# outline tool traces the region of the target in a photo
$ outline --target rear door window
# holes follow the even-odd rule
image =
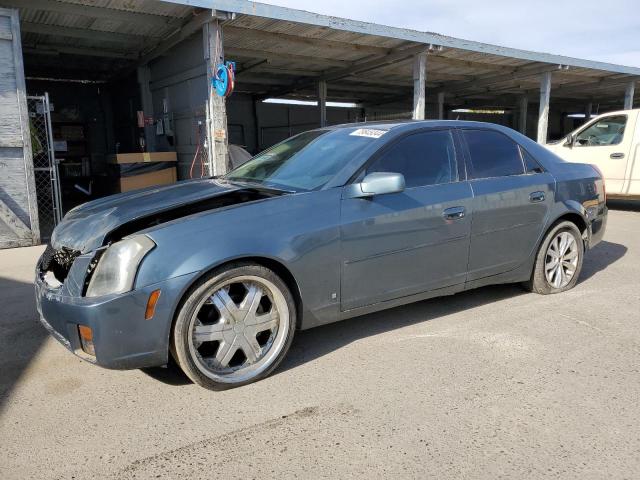
[[[461,130],[467,144],[471,162],[472,178],[476,179],[518,175],[524,174],[523,163],[518,144],[500,132],[488,130]]]

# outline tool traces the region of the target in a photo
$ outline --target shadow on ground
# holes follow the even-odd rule
[[[608,241],[602,241],[586,253],[581,274],[580,273],[579,284],[589,279],[598,272],[603,270],[623,257],[626,253],[628,249],[626,246]]]
[[[168,385],[175,386],[189,385],[189,384],[193,383],[182,371],[173,359],[170,353],[169,358],[169,363],[163,367],[154,367],[142,368],[141,371],[152,378]]]
[[[640,212],[640,201],[628,200],[611,200],[611,199],[607,201],[607,207],[612,210],[631,211]]]
[[[17,383],[48,337],[46,330],[40,324],[35,306],[34,289],[33,284],[0,277],[0,350],[1,354],[0,359],[0,414]]]
[[[436,298],[359,317],[296,333],[295,339],[287,356],[275,374],[281,373],[328,354],[358,340],[414,324],[425,322],[472,308],[503,300],[527,293],[518,285],[511,284],[485,287],[457,294],[452,296]],[[627,247],[613,242],[602,241],[585,256],[580,282],[584,282],[623,257],[627,251]],[[184,385],[192,383],[173,362],[165,368],[151,368],[142,370],[148,375],[170,385]]]

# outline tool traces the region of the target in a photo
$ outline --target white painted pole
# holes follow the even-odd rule
[[[440,120],[444,119],[444,105],[445,93],[443,92],[438,92],[437,97],[437,118]]]
[[[327,82],[324,80],[320,80],[318,83],[318,104],[320,120],[320,127],[325,127],[327,124],[326,97],[327,99]]]
[[[538,124],[537,141],[541,144],[546,144],[547,140],[548,130],[549,108],[551,84],[551,72],[547,72],[542,75],[540,87],[540,100]]]
[[[627,85],[625,93],[624,104],[624,108],[625,110],[629,110],[633,109],[634,96],[635,92],[635,81],[632,81]]]
[[[414,93],[412,118],[416,120],[425,120],[425,101],[426,75],[427,53],[424,52],[419,54],[414,57],[413,70],[413,83]]]
[[[518,124],[519,132],[526,136],[527,126],[528,104],[528,99],[527,95],[522,95],[519,99],[519,119]]]

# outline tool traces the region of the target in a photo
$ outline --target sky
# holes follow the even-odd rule
[[[640,0],[462,0],[257,0],[265,3],[306,10],[318,13],[423,31],[433,32],[460,38],[505,46],[631,66],[640,67]]]

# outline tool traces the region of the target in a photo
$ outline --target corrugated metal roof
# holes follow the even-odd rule
[[[428,56],[427,82],[430,92],[449,90],[449,100],[468,98],[495,102],[496,98],[535,92],[539,86],[539,75],[522,74],[529,69],[538,69],[561,64],[570,66],[569,70],[556,70],[553,75],[552,95],[558,98],[612,97],[625,89],[624,84],[640,75],[640,69],[472,42],[436,34],[389,27],[238,0],[31,0],[25,5],[24,0],[0,0],[0,5],[19,6],[26,55],[64,54],[64,61],[27,62],[28,65],[52,65],[61,70],[67,67],[76,71],[84,64],[73,55],[100,53],[112,59],[92,62],[96,74],[105,75],[136,61],[192,18],[203,7],[239,13],[236,18],[224,23],[226,56],[238,62],[238,88],[243,91],[265,94],[276,93],[303,97],[316,95],[313,82],[299,85],[301,80],[318,78],[344,71],[372,60],[381,62],[376,67],[352,74],[344,74],[329,82],[329,96],[367,102],[377,98],[404,95],[409,99],[412,86],[412,52],[404,57],[401,51],[431,44],[438,46]],[[395,56],[393,62],[386,64],[386,55]]]
[[[189,13],[194,8],[186,3],[182,4],[178,3],[165,2],[156,0],[64,0],[65,3],[74,4],[81,6],[91,6],[138,13],[142,13],[170,17],[182,17]]]
[[[324,15],[285,7],[264,4],[245,0],[163,0],[171,3],[209,8],[257,17],[322,27],[349,32],[408,41],[441,45],[445,47],[484,54],[492,54],[504,57],[509,57],[532,62],[546,62],[634,75],[640,75],[640,68],[594,61],[546,53],[523,50],[461,39],[430,32],[424,32]]]

